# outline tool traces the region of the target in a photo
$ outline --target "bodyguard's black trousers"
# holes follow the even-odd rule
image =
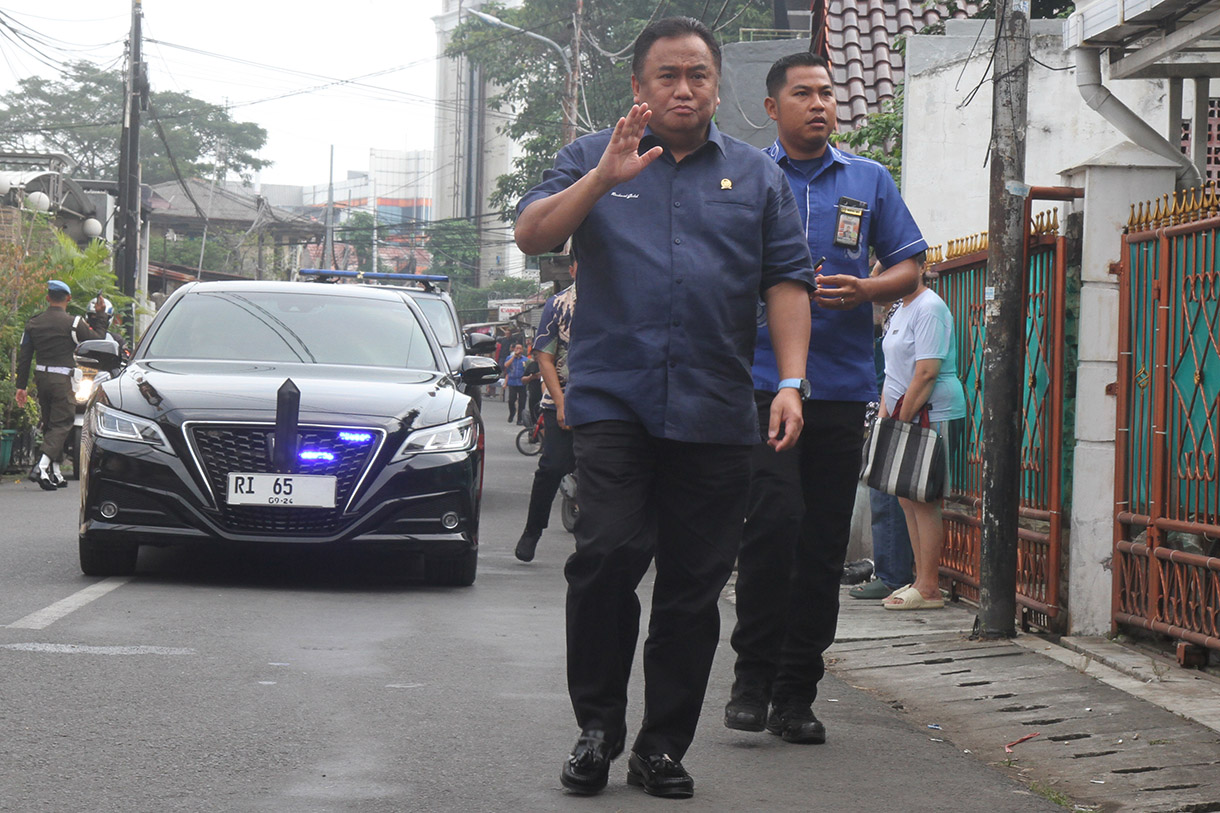
[[[746,689],[762,689],[777,707],[810,705],[816,696],[817,685],[824,674],[823,652],[833,643],[839,608],[839,586],[848,543],[863,442],[865,402],[809,401],[804,404],[804,428],[795,448],[778,454],[763,442],[752,449],[749,510],[738,561],[736,592],[738,621],[730,641],[736,653],[734,694]],[[766,436],[772,393],[756,392],[762,436]]]
[[[637,423],[603,421],[574,428],[581,515],[576,531],[576,550],[567,563],[567,642],[569,691],[579,726],[605,729],[612,742],[626,730],[627,687],[639,629],[640,604],[635,591],[651,561],[656,560],[653,602],[643,656],[645,687],[644,718],[632,749],[643,755],[664,753],[680,761],[693,739],[719,634],[718,597],[731,572],[743,525],[749,476],[749,446],[686,443],[652,437]]]
[[[42,418],[44,435],[40,450],[54,462],[62,462],[65,444],[73,429],[75,417],[75,396],[72,386],[71,376],[58,373],[35,371],[34,376]]]

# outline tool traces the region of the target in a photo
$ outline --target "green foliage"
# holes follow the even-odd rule
[[[472,223],[464,219],[451,219],[434,222],[430,224],[427,235],[427,247],[432,256],[431,273],[447,275],[454,286],[468,286],[472,285],[480,255],[480,248],[478,232]]]
[[[87,61],[72,63],[60,79],[31,77],[20,80],[18,89],[0,95],[0,116],[5,121],[0,130],[0,149],[15,151],[53,151],[65,153],[78,162],[77,176],[85,178],[113,178],[117,176],[124,89],[122,70],[105,70]],[[266,143],[266,130],[253,123],[234,122],[226,109],[177,92],[151,93],[151,104],[164,129],[172,153],[184,177],[213,177],[222,143],[226,167],[249,182],[254,172],[271,164],[255,155]],[[145,113],[140,142],[143,183],[154,184],[175,178],[164,144],[155,132],[151,113]]]
[[[174,241],[163,238],[151,240],[150,255],[161,262],[187,266],[191,268],[200,268],[200,252],[202,246],[204,254],[202,265],[204,269],[236,272],[238,269],[232,267],[234,258],[230,246],[244,235],[244,231],[233,229],[220,229],[210,226],[205,246],[201,237],[187,237],[179,235]]]
[[[22,231],[30,245],[48,246],[39,251],[28,251],[24,245],[0,241],[0,382],[0,427],[27,429],[37,421],[37,407],[28,405],[24,410],[18,410],[13,400],[15,367],[18,347],[25,323],[28,319],[45,308],[46,282],[52,278],[67,283],[73,292],[68,311],[84,315],[91,299],[101,293],[113,302],[118,310],[132,301],[118,293],[117,281],[109,266],[109,251],[102,241],[94,241],[81,250],[71,238],[50,225],[45,216],[26,213]]]
[[[346,221],[337,231],[336,238],[355,247],[358,263],[358,270],[363,273],[387,270],[384,263],[380,261],[377,269],[372,269],[373,251],[372,242],[373,238],[374,218],[371,212],[361,211],[353,211],[348,214]],[[383,223],[381,229],[387,228]]]
[[[894,99],[887,100],[880,113],[870,114],[863,123],[853,131],[843,133],[836,137],[836,142],[848,145],[853,153],[876,161],[886,167],[897,185],[901,184],[902,139],[903,127],[903,85],[898,85]]]
[[[478,288],[468,285],[455,285],[451,294],[460,317],[464,323],[486,321],[482,314],[486,313],[489,301],[530,297],[538,293],[540,289],[539,283],[533,280],[505,277],[484,288]]]
[[[446,55],[467,57],[503,92],[490,101],[494,108],[507,115],[500,129],[523,148],[510,173],[499,177],[491,201],[510,218],[518,198],[538,181],[562,144],[562,118],[560,106],[565,79],[563,67],[555,50],[548,45],[471,17],[456,29]],[[580,135],[610,127],[631,108],[632,100],[630,81],[631,45],[658,8],[656,0],[619,0],[603,2],[584,2],[579,65],[581,88],[578,119]],[[709,24],[722,42],[736,40],[742,27],[771,27],[771,4],[755,0],[729,0],[715,4],[702,0],[667,0],[663,15],[691,15]],[[567,48],[573,39],[572,16],[576,6],[573,0],[526,0],[519,9],[505,9],[491,2],[483,10],[513,25],[544,36]]]

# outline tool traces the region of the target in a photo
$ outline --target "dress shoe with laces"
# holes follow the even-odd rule
[[[768,699],[765,691],[759,688],[739,690],[735,686],[731,698],[725,708],[724,725],[728,728],[741,731],[760,732],[764,730],[767,713]]]
[[[625,741],[625,735],[620,735],[612,745],[604,730],[591,728],[583,730],[561,772],[561,784],[567,789],[575,793],[586,795],[596,794],[606,787],[610,762],[623,752]]]
[[[824,726],[816,717],[808,706],[773,708],[766,722],[766,731],[778,735],[786,742],[798,744],[821,744],[826,742],[826,731]]]
[[[641,787],[650,795],[667,798],[688,798],[694,795],[694,780],[679,762],[664,754],[641,756],[633,751],[629,757],[627,780],[628,784]]]
[[[532,561],[535,555],[535,551],[541,535],[541,533],[532,531],[527,529],[523,533],[517,543],[515,550],[515,555],[517,559],[523,562],[528,562]]]

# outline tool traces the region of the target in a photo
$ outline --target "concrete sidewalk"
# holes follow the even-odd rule
[[[943,740],[1030,784],[1034,790],[1073,809],[1107,811],[1220,811],[1220,681],[1100,639],[1066,638],[1057,644],[1026,633],[1011,641],[970,641],[975,611],[967,605],[948,605],[944,611],[897,612],[884,610],[878,601],[851,600],[844,586],[837,641],[827,654],[829,670],[848,684],[871,692],[905,713],[933,740]],[[1007,751],[1004,745],[1035,734]]]

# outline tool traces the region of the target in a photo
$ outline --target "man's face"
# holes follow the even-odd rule
[[[704,135],[719,102],[718,93],[719,78],[711,51],[703,39],[693,34],[689,36],[657,39],[647,53],[640,76],[631,76],[635,103],[647,103],[652,113],[650,127],[662,140],[684,142]]]
[[[522,354],[524,350],[523,344],[516,344],[514,347],[514,352],[518,354]]]
[[[785,85],[775,97],[768,97],[764,102],[769,116],[776,121],[780,141],[790,156],[799,159],[816,158],[823,154],[837,123],[837,105],[830,76],[824,67],[794,66],[788,69]]]

